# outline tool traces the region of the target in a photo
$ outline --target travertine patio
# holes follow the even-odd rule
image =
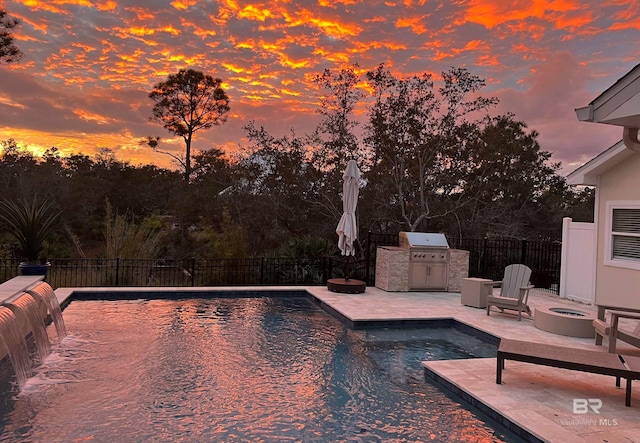
[[[624,406],[624,380],[621,388],[616,388],[613,377],[516,362],[507,362],[502,385],[495,384],[496,359],[481,359],[427,362],[425,366],[454,387],[466,392],[472,399],[486,405],[541,440],[552,442],[640,442],[640,386],[634,385],[631,408]],[[533,320],[525,316],[519,323],[515,315],[496,312],[487,317],[485,310],[461,305],[459,293],[386,292],[377,288],[368,288],[364,294],[345,295],[333,293],[322,287],[306,288],[316,297],[351,320],[387,320],[453,318],[495,336],[606,352],[606,347],[594,345],[594,339],[576,338],[553,334],[536,328]],[[570,307],[595,314],[595,307],[565,300],[544,292],[533,290],[528,302],[533,310],[544,307]],[[603,402],[599,413],[573,414],[573,399],[598,399]],[[640,350],[622,343],[619,349],[621,353],[640,355]]]

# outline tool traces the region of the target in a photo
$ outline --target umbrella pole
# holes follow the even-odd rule
[[[345,280],[348,281],[350,277],[350,264],[349,255],[347,255],[345,261],[345,270],[344,272],[345,276]]]

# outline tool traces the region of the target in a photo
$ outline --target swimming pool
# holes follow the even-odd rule
[[[474,413],[424,381],[420,360],[495,356],[495,347],[454,329],[349,329],[304,297],[263,297],[160,300],[75,300],[63,311],[69,334],[16,398],[8,399],[0,413],[2,428],[0,440],[16,442],[49,441],[194,441],[278,441],[324,442],[329,441],[517,441],[502,430],[493,429]]]

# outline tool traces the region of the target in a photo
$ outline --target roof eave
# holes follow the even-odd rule
[[[635,153],[626,147],[623,141],[619,141],[608,149],[567,175],[566,180],[569,185],[575,185],[596,186],[598,183],[598,177],[617,164],[627,159]]]

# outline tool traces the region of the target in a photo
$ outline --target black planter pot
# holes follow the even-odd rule
[[[37,263],[23,262],[19,264],[19,275],[38,275],[46,276],[51,265],[49,262],[45,263]]]

